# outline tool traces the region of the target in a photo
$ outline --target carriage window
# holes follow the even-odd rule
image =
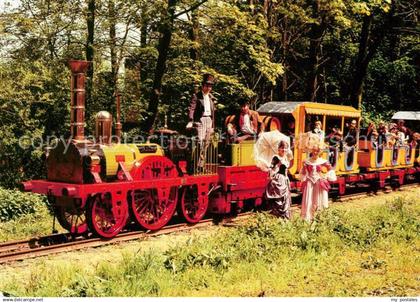
[[[282,114],[279,116],[282,126],[282,130],[281,132],[289,136],[292,135],[294,135],[295,131],[295,120],[292,114]]]
[[[315,121],[319,121],[318,120],[322,122],[323,120],[323,116],[321,115],[311,115],[307,114],[305,120],[305,132],[308,132],[313,130],[315,125]]]
[[[327,116],[326,119],[325,131],[327,136],[328,135],[330,134],[334,131],[334,127],[335,128],[339,130],[342,131],[341,126],[342,119],[341,117],[331,116]]]

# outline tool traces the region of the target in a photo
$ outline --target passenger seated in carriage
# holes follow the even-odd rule
[[[312,133],[317,134],[322,142],[325,138],[325,133],[322,129],[322,122],[318,120],[316,122],[315,120],[313,131],[312,129]]]
[[[366,134],[365,134],[368,141],[372,141],[372,136],[373,138],[375,131],[377,135],[377,133],[378,133],[376,129],[376,125],[372,122],[370,122],[367,129]]]
[[[377,134],[378,132],[378,143],[382,145],[386,145],[387,143],[387,138],[389,131],[387,125],[382,121],[380,121],[378,127]]]
[[[334,127],[332,127],[331,131],[327,136],[325,140],[327,143],[329,147],[329,160],[330,164],[334,165],[335,164],[337,160],[336,155],[338,149],[341,153],[343,149],[343,137],[342,132],[336,124]]]
[[[344,139],[345,145],[347,147],[352,147],[356,144],[357,140],[358,129],[357,128],[357,122],[356,120],[352,120],[350,126],[348,127],[346,135]]]
[[[375,124],[376,123],[370,122],[367,128],[365,128],[361,129],[360,133],[359,142],[359,146],[362,151],[369,151],[369,149],[374,149],[378,148],[378,140],[379,134]]]
[[[227,125],[227,133],[229,137],[230,142],[238,143],[250,139],[256,139],[259,133],[260,129],[259,120],[259,116],[258,112],[249,109],[250,104],[248,100],[241,100],[239,103],[240,107],[239,111],[235,115],[234,119],[229,123]]]
[[[413,140],[413,131],[407,127],[405,125],[405,121],[403,120],[398,120],[398,124],[397,125],[399,141],[403,144],[411,143]]]
[[[386,136],[386,143],[387,147],[392,149],[396,144],[397,146],[398,136],[398,131],[397,126],[395,123],[391,123],[390,125],[389,123],[389,130]]]

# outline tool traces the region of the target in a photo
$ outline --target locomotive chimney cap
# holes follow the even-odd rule
[[[109,112],[105,111],[100,111],[95,115],[97,116],[95,116],[97,120],[112,120],[112,116]]]
[[[87,70],[91,62],[90,61],[78,60],[70,60],[68,63],[69,67],[73,73],[85,73]]]

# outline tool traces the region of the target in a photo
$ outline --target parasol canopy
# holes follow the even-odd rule
[[[275,131],[265,132],[260,135],[254,146],[254,156],[255,162],[257,167],[264,171],[268,171],[272,161],[274,155],[278,154],[278,146],[281,141],[285,141],[289,147],[288,146],[289,150],[286,150],[286,152],[291,152],[290,149],[290,138],[277,130],[273,130]]]

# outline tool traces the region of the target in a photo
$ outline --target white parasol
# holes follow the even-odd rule
[[[290,138],[277,130],[273,130],[275,131],[265,132],[260,135],[254,146],[254,157],[256,165],[263,171],[268,171],[272,161],[274,155],[278,154],[278,146],[281,141],[285,141],[290,149]]]

